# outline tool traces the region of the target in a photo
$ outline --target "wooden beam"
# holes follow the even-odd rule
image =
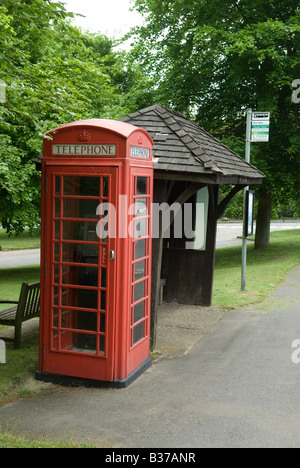
[[[216,240],[217,232],[217,210],[218,206],[219,186],[209,186],[209,210],[208,214],[207,237],[207,242],[205,254],[204,266],[205,276],[202,280],[203,288],[203,306],[211,306],[213,287],[214,272],[215,258]]]
[[[202,175],[200,174],[198,175],[194,173],[185,173],[183,172],[177,173],[169,171],[159,171],[155,170],[154,173],[154,179],[159,180],[170,180],[186,182],[194,182],[208,184],[215,184],[219,183],[216,180],[217,176],[215,175],[209,176],[211,175]]]
[[[163,242],[162,221],[161,217],[162,213],[160,211],[159,228],[159,234],[158,238],[152,238],[152,272],[151,295],[151,322],[150,326],[151,330],[151,348],[154,349],[156,345],[157,329],[157,317],[159,301],[160,287],[161,272],[163,248]],[[167,187],[167,181],[164,180],[154,181],[154,190],[153,203],[162,203],[166,201]]]
[[[222,216],[226,209],[229,203],[236,194],[244,188],[244,186],[242,185],[236,185],[222,201],[218,206],[217,211],[217,219],[218,219]]]
[[[194,195],[201,189],[206,186],[205,184],[201,183],[191,183],[177,198],[172,204],[174,203],[175,204],[176,203],[182,206],[183,205]],[[173,209],[170,214],[170,226],[171,226],[174,220],[175,215],[175,211]]]
[[[182,205],[188,201],[192,196],[205,186],[205,184],[201,183],[191,183],[177,198],[174,203],[178,203]]]

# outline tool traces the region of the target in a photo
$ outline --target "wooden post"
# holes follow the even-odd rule
[[[205,262],[204,266],[205,270],[205,276],[203,279],[203,306],[211,306],[214,274],[216,241],[218,213],[218,209],[219,185],[209,185],[209,212],[208,216],[207,237],[207,243],[205,255]]]
[[[163,247],[162,218],[162,215],[160,211],[159,226],[159,236],[152,239],[152,276],[151,299],[151,348],[154,349],[156,345],[157,323],[157,315],[158,311],[160,287],[161,271]],[[163,180],[154,180],[154,190],[153,203],[162,203],[166,201],[167,185],[167,181]]]

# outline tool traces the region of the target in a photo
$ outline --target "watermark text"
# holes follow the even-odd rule
[[[2,340],[0,340],[0,364],[5,364],[6,362],[6,345],[4,341]]]
[[[291,347],[294,348],[295,348],[295,350],[292,354],[291,358],[293,363],[295,364],[299,364],[300,362],[300,339],[295,339],[292,343]]]
[[[2,80],[0,78],[0,103],[3,104],[6,102],[6,83]]]
[[[127,195],[119,195],[119,209],[117,215],[117,209],[113,204],[106,202],[102,203],[98,206],[96,214],[101,217],[96,229],[97,234],[100,239],[113,238],[125,238],[129,237],[135,239],[146,237],[170,239],[172,237],[175,239],[186,239],[187,248],[192,248],[194,242],[187,242],[194,240],[197,234],[199,242],[203,243],[205,236],[205,212],[203,203],[197,203],[197,216],[196,229],[195,224],[194,207],[192,203],[187,203],[183,204],[177,203],[170,205],[166,203],[153,203],[149,207],[145,198],[138,201],[128,207],[127,199]],[[149,232],[149,218],[152,218],[152,232]]]
[[[295,89],[295,90],[292,95],[292,102],[296,104],[299,104],[300,102],[300,79],[295,79],[292,84],[292,88]]]

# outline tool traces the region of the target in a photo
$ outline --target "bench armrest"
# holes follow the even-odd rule
[[[0,304],[18,304],[18,301],[3,300],[0,300]]]

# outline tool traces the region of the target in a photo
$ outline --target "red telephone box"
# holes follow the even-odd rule
[[[107,120],[85,120],[64,125],[46,134],[42,164],[42,238],[41,261],[41,292],[40,351],[38,379],[56,382],[109,382],[113,386],[126,386],[151,365],[150,352],[151,246],[151,206],[153,194],[153,171],[152,152],[153,140],[146,131],[126,123]]]

